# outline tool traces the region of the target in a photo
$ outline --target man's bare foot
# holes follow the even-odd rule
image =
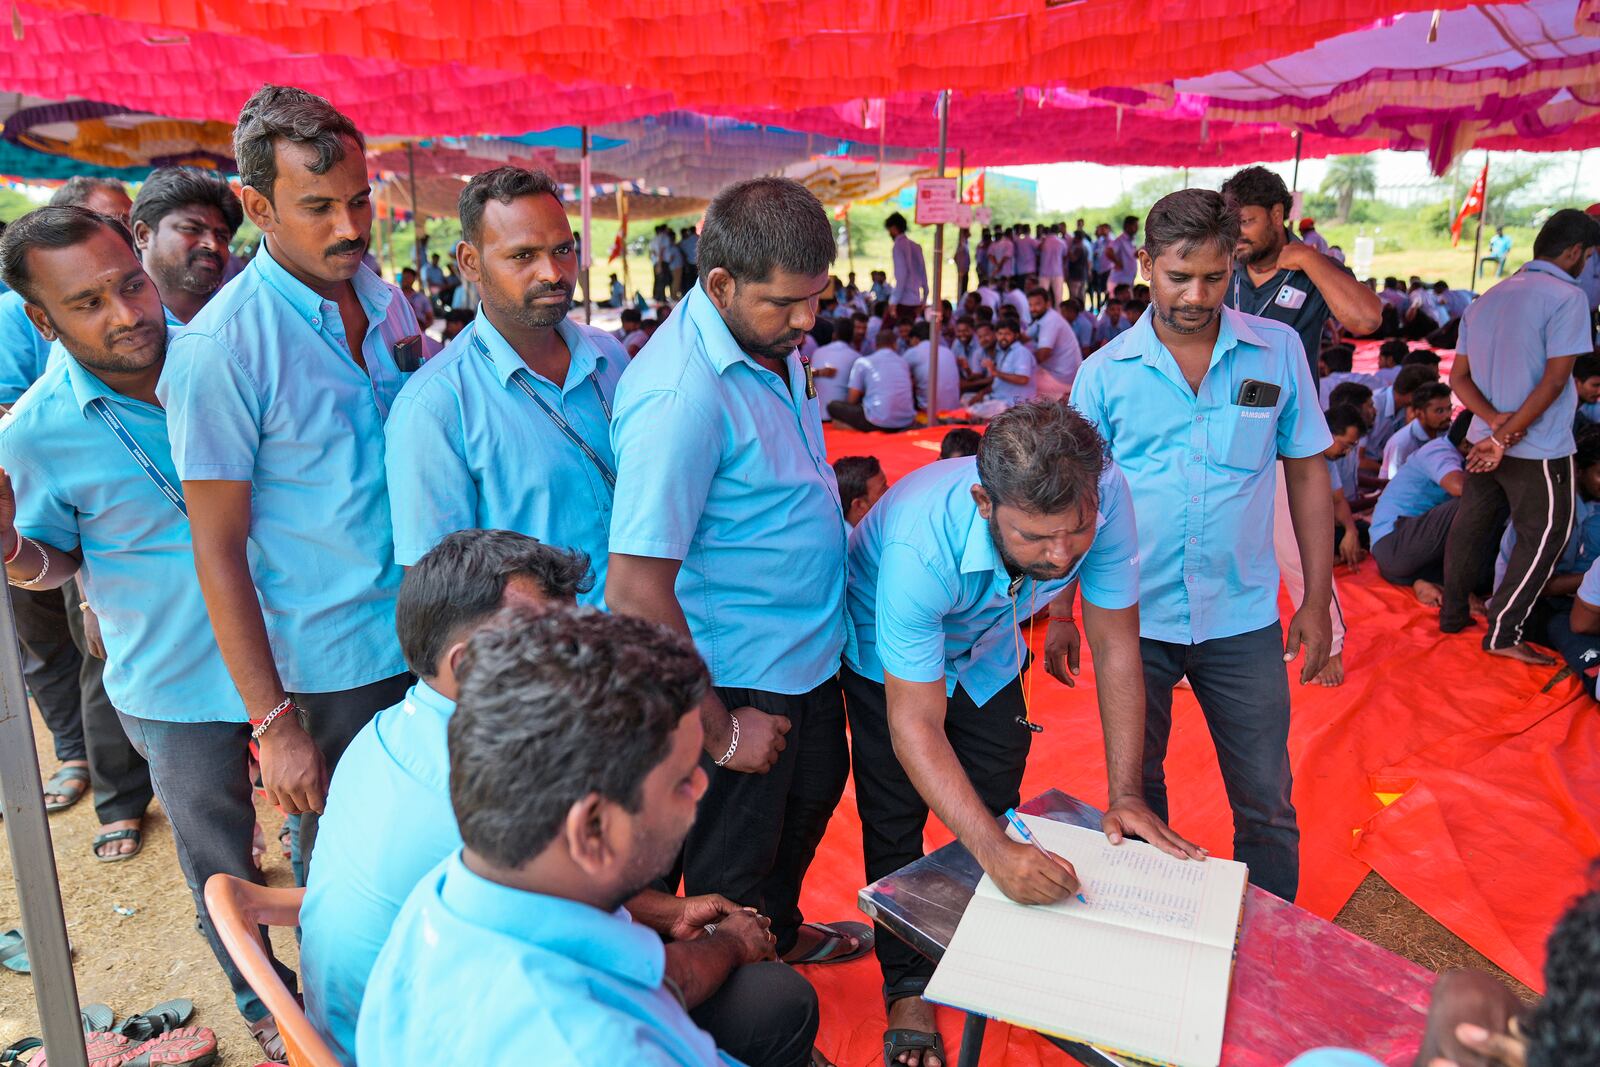
[[[1426,607],[1435,608],[1442,606],[1443,592],[1441,587],[1434,583],[1419,579],[1412,584],[1413,592],[1420,604]]]
[[[1489,649],[1490,654],[1537,666],[1552,666],[1558,663],[1556,659],[1538,650],[1531,645],[1525,642],[1502,649]]]
[[[888,1008],[888,1029],[909,1029],[937,1034],[934,1006],[919,996],[911,996],[896,1000]],[[902,1054],[896,1062],[911,1067],[945,1067],[942,1058],[930,1051],[913,1051]]]
[[[1314,678],[1310,684],[1326,687],[1339,687],[1345,682],[1345,672],[1341,653],[1331,655],[1321,672]]]

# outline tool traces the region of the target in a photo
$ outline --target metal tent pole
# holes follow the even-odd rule
[[[1300,164],[1303,141],[1303,135],[1298,131],[1293,131],[1295,142],[1295,152],[1292,175],[1291,192],[1298,191],[1298,173]]]
[[[581,212],[581,246],[580,265],[584,302],[584,316],[586,324],[592,322],[591,273],[592,260],[591,225],[592,220],[590,138],[588,126],[583,126],[581,130],[580,188]]]
[[[424,253],[421,238],[423,219],[418,203],[415,171],[414,150],[414,142],[407,142],[407,155],[409,175],[409,192],[413,217],[414,258],[419,280],[422,274]]]
[[[931,283],[930,349],[928,411],[928,426],[938,425],[940,420],[938,410],[939,356],[942,325],[941,296],[941,285],[944,260],[944,223],[938,223],[935,228],[933,267]],[[948,131],[950,90],[946,90],[940,95],[939,114],[940,129],[939,138],[938,177],[945,177]]]
[[[0,600],[0,796],[3,800],[5,827],[41,1027],[51,1063],[60,1067],[88,1067],[55,860],[40,785],[40,773],[9,587],[0,585],[4,592]]]

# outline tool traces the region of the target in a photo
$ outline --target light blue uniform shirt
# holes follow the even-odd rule
[[[1374,508],[1370,534],[1371,543],[1375,544],[1392,532],[1399,517],[1419,517],[1452,497],[1440,484],[1449,473],[1464,470],[1464,461],[1459,449],[1444,436],[1430,441],[1416,450],[1384,489]]]
[[[0,404],[13,405],[30,386],[42,376],[50,359],[52,344],[45,340],[27,317],[24,309],[25,303],[20,293],[8,290],[0,295]]]
[[[11,475],[18,502],[17,527],[22,534],[66,552],[82,548],[82,589],[98,615],[107,656],[103,683],[114,705],[129,716],[165,722],[245,722],[248,718],[216,645],[196,575],[188,521],[143,470],[91,404],[100,397],[170,484],[179,487],[167,439],[167,415],[161,408],[117,393],[64,352],[0,423],[0,463]]]
[[[1339,459],[1330,461],[1330,467],[1338,469],[1339,475],[1338,487],[1350,502],[1355,502],[1360,495],[1359,474],[1360,456],[1363,444],[1359,443]]]
[[[488,881],[467,869],[458,852],[429,873],[409,897],[373,970],[360,1015],[356,1051],[361,1064],[414,1064],[433,1059],[441,1041],[441,1019],[472,1020],[448,1033],[449,1058],[466,1064],[488,1064],[527,1060],[551,1067],[590,1067],[601,1064],[641,1064],[683,1067],[738,1064],[717,1050],[711,1037],[699,1029],[664,983],[665,951],[658,935],[619,912],[612,915],[576,901],[517,890]]]
[[[589,556],[596,580],[594,589],[580,598],[584,604],[602,605],[613,491],[598,467],[515,382],[519,376],[581,437],[614,475],[607,412],[628,359],[619,342],[605,331],[564,321],[555,326],[571,353],[566,379],[559,386],[531,370],[480,309],[473,323],[415,373],[400,392],[385,427],[387,480],[394,523],[395,560],[411,567],[447,534],[466,529],[507,529],[555,546],[580,550]]]
[[[1095,328],[1094,320],[1087,311],[1080,311],[1074,319],[1069,324],[1079,344],[1080,353],[1091,346],[1094,340]]]
[[[1326,460],[1332,492],[1343,494],[1344,489],[1344,479],[1341,472],[1341,462],[1334,460]]]
[[[1044,583],[1025,577],[1012,600],[1011,579],[970,491],[979,482],[975,456],[931,463],[897,482],[857,526],[850,540],[849,610],[855,637],[845,661],[858,674],[882,683],[885,670],[911,683],[945,680],[947,695],[953,695],[958,682],[980,708],[1019,674],[1019,622],[1046,605],[1077,577],[1086,600],[1106,609],[1123,609],[1138,602],[1139,560],[1132,502],[1123,474],[1113,464],[1101,475],[1096,535],[1091,547],[1066,578]]]
[[[1553,573],[1559,575],[1586,574],[1596,559],[1600,557],[1600,505],[1586,501],[1580,496],[1574,501],[1573,524],[1564,548],[1558,559]],[[1494,575],[1495,587],[1499,586],[1504,577],[1517,541],[1514,525],[1508,524],[1500,541]]]
[[[1392,386],[1378,387],[1374,385],[1374,404],[1376,411],[1376,420],[1363,440],[1362,451],[1373,458],[1381,460],[1383,449],[1390,438],[1406,424],[1406,408],[1397,406]]]
[[[956,408],[960,403],[960,374],[956,354],[950,346],[941,342],[939,350],[939,392],[937,400],[937,410],[944,411]],[[916,405],[919,410],[929,411],[929,370],[931,362],[931,344],[927,341],[921,341],[909,348],[903,358],[911,370],[914,384]]]
[[[781,380],[742,351],[709,298],[697,284],[625,371],[617,391],[611,442],[619,467],[610,543],[612,553],[682,560],[675,589],[694,639],[716,685],[784,694],[805,694],[836,674],[845,640],[845,536],[836,479],[827,459],[817,401],[806,397],[806,376],[793,354],[787,360],[788,381]]]
[[[394,627],[395,599],[403,572],[396,562],[384,463],[383,423],[404,380],[392,354],[397,341],[420,335],[412,309],[401,291],[363,268],[352,281],[370,324],[360,344],[367,372],[350,357],[338,306],[323,299],[277,264],[265,243],[241,275],[219,292],[172,342],[159,393],[169,415],[173,456],[182,479],[252,482],[250,562],[281,681],[290,693],[346,691],[405,671]]]
[[[976,336],[965,342],[958,340],[952,342],[950,348],[960,363],[963,373],[970,377],[975,377],[983,374],[982,363],[984,353],[981,345]]]
[[[1037,395],[1037,382],[1036,375],[1039,368],[1033,353],[1019,340],[1009,347],[1001,347],[995,360],[995,369],[1009,374],[1028,375],[1028,383],[1019,385],[995,376],[990,394],[990,399],[1001,400],[1012,405],[1033,398]]]
[[[1279,576],[1272,539],[1277,457],[1308,458],[1323,452],[1332,443],[1298,335],[1289,326],[1222,308],[1219,335],[1197,396],[1153,327],[1153,308],[1136,325],[1084,364],[1075,382],[1072,403],[1101,430],[1130,485],[1136,512],[1141,558],[1141,633],[1146,638],[1186,645],[1258,630],[1277,622]],[[1246,378],[1279,386],[1276,407],[1252,408],[1234,403]]]
[[[419,680],[400,703],[379,713],[354,738],[335,768],[325,811],[318,826],[318,861],[311,866],[301,914],[301,972],[307,1015],[348,1065],[355,1062],[357,1019],[372,967],[407,897],[423,877],[462,845],[450,799],[447,727],[456,705]]]
[[[832,376],[814,376],[820,415],[823,421],[831,421],[828,411],[828,404],[835,400],[848,400],[850,370],[861,355],[845,341],[834,341],[818,348],[811,356],[812,370],[829,369],[836,371]]]
[[[863,394],[861,401],[866,418],[876,426],[891,429],[901,429],[911,425],[916,415],[912,371],[904,358],[887,349],[878,349],[857,359],[851,368],[848,385],[851,390],[860,389]]]
[[[1294,1059],[1287,1067],[1384,1067],[1380,1062],[1363,1053],[1346,1049],[1324,1047],[1305,1052]]]
[[[1538,384],[1549,360],[1587,353],[1593,349],[1588,301],[1573,277],[1551,263],[1536,259],[1496,285],[1468,307],[1460,322],[1457,351],[1468,356],[1472,379],[1497,411],[1515,412]],[[1569,374],[1558,397],[1528,429],[1525,438],[1507,450],[1506,456],[1525,459],[1553,459],[1574,454],[1573,423],[1577,400],[1575,383]],[[1468,437],[1474,443],[1490,435],[1489,425],[1475,415]]]
[[[1600,608],[1600,560],[1597,560],[1585,574],[1576,597],[1592,607]]]

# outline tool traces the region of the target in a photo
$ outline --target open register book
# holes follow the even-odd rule
[[[1050,906],[1025,906],[1009,900],[985,874],[925,994],[935,1002],[1173,1067],[1218,1067],[1247,870],[1242,863],[1220,860],[1182,861],[1140,841],[1112,846],[1100,832],[1024,814],[1029,829],[1045,848],[1070,861],[1079,875],[1086,904],[1075,897]]]

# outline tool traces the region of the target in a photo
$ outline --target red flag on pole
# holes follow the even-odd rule
[[[1453,247],[1459,243],[1462,227],[1466,218],[1482,213],[1485,199],[1488,167],[1487,161],[1464,201],[1451,227]]]
[[[612,262],[625,255],[625,245],[628,229],[628,217],[625,205],[620,212],[619,227],[607,263]]]
[[[986,188],[985,173],[980,171],[979,175],[966,189],[962,197],[962,203],[970,205],[981,205],[985,203]]]

